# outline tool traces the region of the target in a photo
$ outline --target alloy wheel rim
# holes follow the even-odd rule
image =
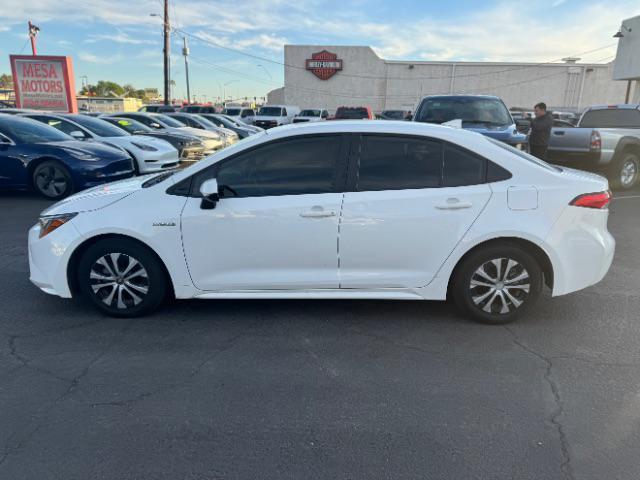
[[[623,164],[620,175],[620,181],[624,186],[628,186],[632,185],[635,181],[638,174],[638,166],[637,161],[633,158],[628,158]]]
[[[149,291],[149,276],[143,265],[135,258],[125,253],[107,253],[95,261],[91,268],[89,277],[90,285],[94,294],[101,301],[108,306],[123,310],[137,306],[145,299]]]
[[[53,197],[61,195],[67,189],[67,181],[62,171],[54,166],[49,166],[39,170],[36,176],[36,183],[39,190],[48,196]]]
[[[511,258],[496,258],[483,263],[471,276],[469,287],[473,303],[484,312],[490,314],[509,314],[523,305],[527,299],[530,291],[530,275],[522,264]]]

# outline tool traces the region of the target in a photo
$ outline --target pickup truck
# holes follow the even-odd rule
[[[640,105],[634,104],[591,106],[582,115],[576,127],[552,127],[548,150],[548,159],[553,163],[575,167],[585,170],[590,170],[606,174],[614,186],[623,189],[630,189],[640,182]]]

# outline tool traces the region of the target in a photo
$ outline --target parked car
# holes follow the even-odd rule
[[[170,143],[173,147],[177,149],[179,158],[185,161],[190,161],[199,160],[204,157],[205,148],[203,142],[197,137],[187,134],[177,133],[165,130],[154,130],[138,121],[132,119],[117,117],[102,116],[100,118],[116,126],[133,135],[140,135],[158,138],[162,139]]]
[[[167,115],[181,122],[185,125],[193,128],[215,132],[222,138],[225,146],[231,145],[239,140],[239,136],[233,131],[223,127],[219,127],[204,117],[203,117],[198,114],[193,114],[178,112],[176,113],[167,113]]]
[[[54,128],[33,120],[19,116],[0,115],[0,189],[32,189],[49,199],[60,199],[76,191],[111,181],[129,177],[134,174],[133,162],[130,156],[122,150],[104,144],[78,141]]]
[[[413,121],[427,123],[441,124],[458,120],[461,121],[462,128],[477,132],[523,150],[527,148],[527,135],[517,130],[518,124],[513,119],[510,113],[500,98],[495,96],[479,95],[438,95],[424,97],[415,112]]]
[[[588,108],[581,117],[576,127],[552,127],[548,150],[548,158],[555,163],[573,166],[606,174],[614,186],[623,189],[630,189],[640,182],[640,104],[621,104],[619,105],[599,105]]]
[[[235,122],[228,118],[223,115],[217,114],[209,114],[205,113],[200,115],[213,123],[219,127],[228,129],[234,132],[241,138],[245,138],[258,132],[257,127],[250,126],[248,125]]]
[[[300,111],[299,107],[288,105],[264,105],[259,110],[253,121],[253,124],[259,127],[266,129],[288,124],[292,123],[293,120]]]
[[[216,107],[211,105],[186,105],[179,110],[179,111],[183,113],[196,113],[201,114],[205,113],[212,114],[217,113]]]
[[[202,141],[205,147],[205,154],[208,155],[224,147],[224,143],[219,134],[186,126],[177,120],[163,114],[154,113],[132,112],[121,112],[110,115],[110,116],[137,120],[152,129],[157,130],[166,131],[172,133],[185,134],[194,136]]]
[[[243,127],[241,128],[247,129],[253,132],[254,133],[258,133],[264,131],[264,129],[255,125],[251,124],[249,124],[236,120],[236,119],[225,114],[217,114],[221,117],[226,119],[231,122],[238,127]]]
[[[332,119],[335,120],[358,119],[366,119],[371,120],[375,118],[370,107],[367,106],[363,107],[350,107],[342,106],[337,108],[335,115]]]
[[[156,113],[176,112],[182,107],[174,105],[154,104],[148,104],[138,109],[139,112]]]
[[[329,116],[327,109],[318,108],[316,109],[306,109],[302,110],[299,114],[294,117],[293,123],[314,122],[321,121],[325,121]]]
[[[69,135],[77,140],[86,141],[94,141],[110,145],[125,150],[135,161],[134,166],[138,174],[151,173],[177,167],[179,162],[178,151],[169,143],[159,138],[134,136],[120,129],[101,119],[79,114],[54,115],[50,114],[30,114],[26,117],[39,121],[57,129]]]
[[[118,183],[71,198],[44,211],[29,233],[31,281],[46,292],[64,297],[84,296],[106,314],[126,317],[146,314],[157,308],[166,296],[207,299],[248,298],[444,300],[450,295],[467,314],[480,321],[495,324],[510,322],[533,307],[546,283],[554,296],[568,294],[599,282],[607,272],[614,256],[614,240],[607,229],[608,180],[598,175],[555,167],[498,141],[459,129],[405,122],[342,121],[309,123],[258,134],[183,170]]]
[[[1,110],[0,108],[0,113],[3,114],[14,115],[26,113],[37,113],[40,111],[38,110],[29,109],[17,108],[2,108]]]
[[[230,117],[239,122],[245,123],[250,125],[254,123],[256,112],[254,108],[232,106],[228,106],[222,110],[222,113]]]
[[[410,110],[385,110],[380,113],[379,118],[385,120],[401,120],[408,121],[412,119],[412,114]]]

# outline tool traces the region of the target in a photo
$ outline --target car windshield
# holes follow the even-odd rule
[[[223,127],[231,125],[231,122],[225,118],[217,115],[209,114],[205,114],[201,115],[208,120],[219,127]]]
[[[538,165],[548,170],[559,172],[563,170],[561,168],[550,164],[530,154],[506,144],[506,143],[500,141],[486,136],[482,137],[497,146],[512,153],[525,160]]]
[[[263,116],[281,116],[282,109],[279,107],[263,107],[259,109],[258,115]]]
[[[359,119],[368,118],[368,112],[366,108],[360,107],[356,107],[352,108],[348,107],[339,107],[336,113],[335,118],[340,119]]]
[[[238,122],[234,119],[226,115],[220,115],[227,120],[235,126],[241,126],[239,122]]]
[[[161,114],[156,114],[155,113],[154,118],[159,120],[164,124],[170,127],[177,128],[185,127],[185,124],[167,115]]]
[[[135,120],[122,118],[110,118],[105,120],[116,126],[126,131],[131,134],[141,132],[149,132],[153,131],[151,128]]]
[[[318,117],[321,115],[320,110],[317,110],[310,109],[306,110],[302,110],[299,115],[299,116]]]
[[[70,115],[66,117],[90,131],[94,134],[100,137],[121,137],[130,135],[129,133],[101,119],[83,115]]]
[[[499,126],[512,125],[512,119],[506,107],[502,101],[496,98],[460,97],[435,97],[433,98],[428,98],[422,102],[414,120],[421,122],[441,124],[453,120],[462,120],[463,124],[475,124]]]
[[[196,117],[199,122],[204,125],[211,128],[217,128],[219,127],[207,118],[203,116],[198,114],[194,114],[193,117]]]
[[[384,111],[382,112],[385,117],[393,119],[403,119],[405,116],[405,112],[401,110],[387,110],[389,111]]]
[[[73,140],[73,138],[53,127],[47,125],[35,120],[31,120],[12,116],[3,116],[0,120],[0,132],[7,136],[15,142],[28,144],[46,142],[55,142]]]
[[[236,116],[240,115],[241,111],[241,109],[239,108],[228,108],[224,110],[224,111],[227,115]]]

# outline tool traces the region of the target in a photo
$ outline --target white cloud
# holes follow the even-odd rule
[[[119,31],[113,34],[90,34],[87,38],[86,43],[95,43],[101,41],[113,42],[123,44],[141,45],[142,44],[153,44],[157,43],[156,41],[146,38],[142,36],[132,36],[122,31]]]
[[[88,52],[83,51],[78,53],[78,58],[85,62],[97,64],[110,64],[119,62],[125,59],[124,55],[119,54],[107,56],[103,55],[98,55]]]

